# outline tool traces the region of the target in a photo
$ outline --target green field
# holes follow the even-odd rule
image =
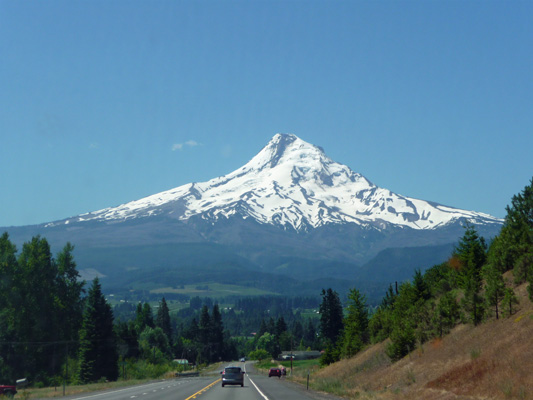
[[[276,293],[255,288],[236,285],[216,283],[214,282],[208,282],[202,283],[188,285],[184,285],[181,287],[164,287],[150,290],[151,293],[164,295],[166,293],[170,293],[181,294],[193,297],[197,296],[200,297],[205,297],[218,298],[230,296],[251,296],[274,295],[280,295]]]

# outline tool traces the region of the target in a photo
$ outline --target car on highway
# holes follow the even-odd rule
[[[281,370],[278,368],[270,368],[268,377],[274,376],[278,376],[278,378],[280,378],[282,374]]]
[[[244,376],[245,372],[240,367],[231,366],[227,367],[221,372],[222,376],[222,388],[226,385],[240,385],[242,388],[244,385]]]
[[[4,397],[4,396],[8,398],[13,398],[16,393],[17,393],[16,386],[12,385],[0,385],[0,397]]]

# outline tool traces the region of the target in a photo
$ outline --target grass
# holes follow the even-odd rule
[[[463,399],[475,400],[488,399],[502,400],[511,399],[533,400],[533,349],[531,335],[533,331],[533,305],[527,297],[526,284],[514,288],[521,302],[517,307],[517,312],[508,318],[493,319],[477,326],[467,325],[459,325],[443,338],[430,341],[424,345],[424,351],[414,351],[410,356],[392,364],[385,353],[387,341],[368,347],[352,358],[342,360],[327,367],[319,368],[310,367],[310,389],[332,393],[350,399],[398,400]],[[296,372],[291,379],[301,384],[306,385],[307,372],[303,366],[304,371]]]
[[[244,296],[278,295],[279,294],[255,288],[236,285],[207,282],[208,283],[203,283],[188,285],[184,285],[183,288],[164,287],[151,290],[151,293],[161,294],[170,293],[181,294],[189,296],[193,296],[217,298],[235,295]]]

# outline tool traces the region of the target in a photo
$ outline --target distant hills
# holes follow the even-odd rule
[[[354,284],[370,287],[411,277],[415,268],[424,269],[447,259],[454,244],[464,231],[462,224],[467,220],[474,224],[479,233],[487,238],[494,237],[499,231],[503,220],[479,212],[463,210],[396,194],[373,184],[366,178],[347,167],[329,159],[321,148],[310,144],[293,135],[276,134],[261,151],[246,164],[230,174],[200,183],[192,183],[125,204],[40,225],[2,228],[19,247],[33,236],[39,234],[46,237],[56,252],[68,241],[75,245],[75,255],[78,268],[88,277],[100,274],[104,287],[111,288],[170,285],[200,282],[225,282],[258,287],[281,293],[306,293],[326,286],[347,288]]]

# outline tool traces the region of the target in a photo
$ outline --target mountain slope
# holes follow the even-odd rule
[[[159,215],[167,215],[180,220],[187,220],[195,215],[211,222],[230,217],[252,218],[258,222],[303,231],[329,224],[353,223],[364,226],[371,225],[383,230],[389,224],[417,229],[434,229],[466,218],[477,224],[498,224],[502,221],[486,214],[458,209],[400,195],[378,187],[348,167],[333,161],[325,155],[322,149],[306,142],[293,135],[277,134],[263,149],[244,166],[229,174],[206,182],[188,184],[135,201],[61,221],[66,224],[93,220],[116,221]]]

